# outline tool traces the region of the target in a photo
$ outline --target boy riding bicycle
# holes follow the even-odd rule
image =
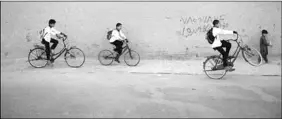
[[[219,28],[220,24],[219,20],[214,20],[213,23],[213,28],[210,29],[207,35],[207,39],[208,39],[210,44],[211,44],[213,49],[219,51],[223,57],[223,65],[225,70],[235,70],[230,66],[228,66],[228,61],[227,61],[229,54],[229,52],[231,48],[231,43],[228,42],[222,39],[220,39],[219,35],[226,34],[239,34],[235,31],[224,30]],[[226,49],[226,51],[224,51],[223,47],[227,48]]]
[[[116,62],[120,63],[119,58],[122,52],[123,41],[129,42],[128,41],[126,37],[122,31],[121,32],[122,26],[122,24],[121,23],[117,23],[116,25],[116,29],[112,30],[111,33],[111,38],[109,40],[110,43],[114,45],[115,45],[116,48],[113,50],[118,53],[117,54],[115,60]]]
[[[58,44],[59,43],[58,40],[55,39],[54,36],[60,37],[60,35],[62,35],[66,37],[66,34],[65,34],[61,32],[60,32],[54,28],[56,23],[57,22],[53,19],[50,19],[49,22],[48,26],[44,28],[41,32],[41,39],[42,39],[41,43],[45,45],[45,47],[48,63],[49,64],[53,63],[53,58],[50,59],[50,54],[54,53],[54,50]],[[53,44],[50,49],[50,43],[54,43]]]

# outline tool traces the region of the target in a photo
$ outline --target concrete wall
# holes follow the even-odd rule
[[[53,18],[57,20],[57,29],[68,34],[70,45],[76,45],[83,49],[87,56],[96,56],[100,50],[111,47],[105,37],[107,28],[113,28],[118,21],[124,24],[124,30],[132,43],[131,46],[134,50],[138,51],[143,58],[169,56],[176,56],[185,57],[193,56],[197,54],[201,56],[209,55],[217,53],[211,49],[208,43],[204,40],[204,35],[208,27],[210,27],[213,19],[220,19],[223,23],[223,28],[236,30],[243,35],[244,42],[258,48],[260,32],[263,28],[269,31],[271,40],[274,45],[270,50],[270,55],[281,55],[281,2],[1,2],[1,56],[8,57],[26,57],[33,44],[39,42],[38,35],[38,31],[46,26],[49,19]]]

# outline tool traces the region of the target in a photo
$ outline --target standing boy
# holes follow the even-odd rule
[[[268,46],[272,46],[267,42],[267,38],[266,40],[268,33],[268,31],[266,30],[262,30],[262,35],[260,39],[260,52],[266,64],[267,62],[268,64],[268,57],[267,59],[268,51]]]

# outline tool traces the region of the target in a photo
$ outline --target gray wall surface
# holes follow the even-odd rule
[[[163,56],[192,56],[196,54],[200,56],[204,56],[214,54],[218,54],[210,46],[204,38],[208,28],[211,27],[211,22],[215,19],[221,20],[223,28],[238,31],[242,36],[244,43],[259,49],[259,39],[261,35],[261,30],[266,28],[269,32],[269,37],[273,45],[269,50],[270,56],[277,56],[281,55],[281,2],[1,2],[1,56],[8,57],[27,57],[29,49],[31,49],[33,44],[40,42],[38,31],[47,26],[48,20],[52,18],[57,20],[56,28],[61,31],[69,34],[69,45],[75,45],[83,50],[87,56],[91,56],[96,57],[100,50],[104,49],[108,49],[112,47],[105,38],[106,34],[107,28],[114,28],[117,22],[123,23],[125,33],[131,42],[130,46],[140,54],[143,58],[147,58]],[[57,52],[62,47],[61,43],[56,50]],[[233,43],[233,47],[237,46]]]

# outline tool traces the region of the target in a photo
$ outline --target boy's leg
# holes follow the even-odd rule
[[[110,44],[113,44],[115,46],[114,51],[117,52],[118,52],[117,49],[117,45],[118,45],[117,41],[115,41]]]
[[[114,50],[117,54],[115,58],[115,62],[116,60],[119,64],[119,61],[117,60],[119,56],[119,50],[118,52],[119,46],[119,42],[117,40],[111,43],[111,44],[115,45],[115,49]]]
[[[268,63],[267,55],[266,54],[262,54],[262,56],[266,63]]]
[[[54,50],[58,44],[58,40],[53,39],[51,38],[50,42],[53,43],[51,47],[51,52],[50,50],[51,53],[49,54],[53,54],[52,55],[50,60],[53,64],[54,60],[53,58]]]
[[[122,52],[122,48],[123,42],[121,41],[115,41],[117,42],[116,49],[116,50],[118,54],[116,57],[116,61],[119,62],[119,58]]]
[[[267,54],[265,55],[266,63],[268,63],[268,61]]]
[[[227,65],[227,57],[226,53],[223,49],[222,47],[219,47],[215,48],[215,49],[220,52],[223,57],[223,66],[226,67]]]
[[[121,41],[117,41],[118,45],[117,46],[117,50],[120,55],[121,55],[122,51],[123,42]]]
[[[45,46],[45,50],[47,58],[47,60],[50,60],[50,43],[46,41],[43,39],[42,40],[42,44],[46,45]]]
[[[221,40],[222,46],[222,47],[226,47],[226,52],[228,58],[231,47],[231,43],[228,42],[223,40],[222,42]]]
[[[51,50],[53,50],[57,47],[58,43],[58,40],[52,39],[51,38],[50,42],[53,43],[51,47]]]

